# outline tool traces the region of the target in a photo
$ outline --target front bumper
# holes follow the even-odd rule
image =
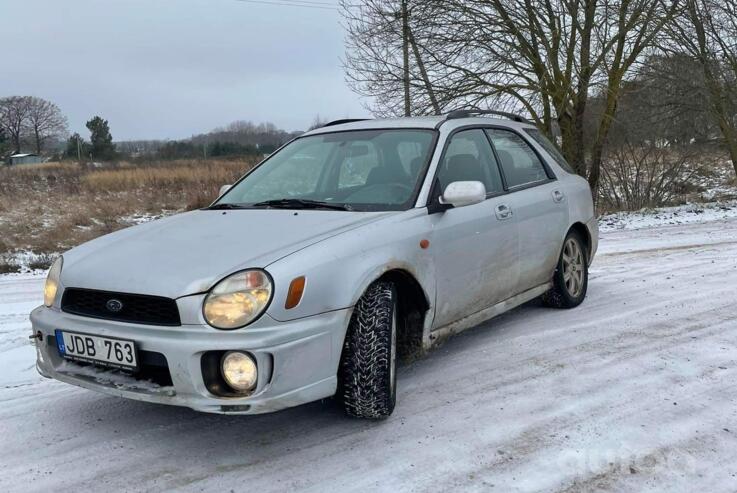
[[[81,317],[41,306],[31,313],[33,333],[42,332],[43,341],[36,340],[37,370],[44,376],[111,395],[143,401],[183,406],[199,411],[216,413],[255,414],[275,411],[331,396],[336,392],[338,367],[345,334],[351,314],[351,309],[339,310],[286,322],[279,322],[265,314],[255,323],[243,329],[232,331],[220,331],[204,325],[184,325],[176,327],[149,326]],[[56,329],[135,340],[139,351],[163,354],[171,377],[171,385],[164,386],[138,379],[121,372],[80,365],[63,359],[56,348],[54,334]],[[245,397],[220,397],[208,391],[203,376],[201,360],[206,351],[245,350],[255,357],[258,367],[258,382],[252,394]]]

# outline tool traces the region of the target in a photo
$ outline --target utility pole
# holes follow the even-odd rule
[[[77,146],[78,162],[81,162],[81,138],[77,138],[76,140]]]
[[[404,116],[411,116],[410,91],[409,57],[409,17],[407,0],[401,0],[402,33],[403,65],[404,104]]]

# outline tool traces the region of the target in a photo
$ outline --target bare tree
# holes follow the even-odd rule
[[[599,26],[595,31],[600,38],[606,40],[606,49],[600,52],[601,63],[606,75],[606,81],[603,86],[606,94],[606,104],[591,149],[591,160],[588,176],[590,186],[596,198],[601,169],[604,147],[615,116],[624,81],[646,50],[657,46],[664,35],[663,28],[673,20],[678,12],[678,2],[662,0],[620,0],[606,3],[614,15],[607,17],[607,22]]]
[[[597,189],[604,147],[615,115],[623,83],[646,51],[658,44],[663,27],[676,13],[676,4],[660,0],[446,0],[451,6],[445,31],[447,39],[440,45],[452,48],[438,54],[438,62],[445,60],[462,94],[466,93],[476,105],[500,104],[519,108],[530,114],[542,130],[553,136],[555,125],[560,129],[563,151],[579,174],[588,177],[592,191]],[[598,87],[605,96],[603,109],[590,143],[585,140],[585,115],[590,94]]]
[[[686,0],[682,13],[672,25],[671,31],[676,45],[674,49],[684,51],[697,60],[703,71],[704,85],[708,91],[710,103],[709,109],[719,128],[736,174],[737,174],[737,116],[734,109],[737,104],[737,0]]]
[[[30,110],[30,98],[22,96],[13,96],[0,99],[0,123],[10,141],[13,152],[18,153],[21,151],[21,143],[26,127]]]
[[[64,137],[67,131],[67,120],[57,105],[44,99],[36,97],[27,97],[28,108],[27,121],[26,126],[34,141],[35,145],[36,153],[40,154],[48,138],[53,137]]]
[[[417,0],[364,0],[357,2],[349,0],[340,1],[347,33],[345,66],[347,82],[358,93],[370,98],[368,109],[380,116],[439,114],[443,105],[436,93],[431,70],[428,66],[428,48],[424,43],[428,37],[426,29],[434,25],[428,20],[440,6],[438,2],[421,2]]]
[[[616,147],[624,143],[643,144],[658,142],[664,145],[679,146],[700,145],[712,142],[720,130],[709,112],[709,97],[700,65],[694,58],[684,53],[676,52],[649,56],[639,65],[636,75],[623,85],[616,117],[610,132],[607,147]],[[593,123],[599,120],[605,97],[601,94],[595,94],[590,103],[589,117]]]
[[[439,106],[498,107],[525,111],[550,137],[559,129],[564,153],[580,175],[587,176],[593,191],[597,188],[604,147],[616,113],[622,85],[647,50],[657,45],[663,28],[677,13],[677,3],[670,0],[437,0],[410,4],[409,20],[414,37],[422,55],[425,78],[417,66],[412,69],[413,107],[427,108],[427,92],[421,89],[429,87]],[[400,114],[402,87],[401,29],[384,8],[387,2],[364,0],[348,21],[348,75],[360,93],[372,96],[385,113]],[[603,109],[590,143],[585,140],[585,116],[589,95],[598,88],[605,95]]]

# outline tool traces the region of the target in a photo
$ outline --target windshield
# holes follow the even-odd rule
[[[298,138],[271,156],[228,191],[213,207],[226,208],[242,207],[323,208],[364,211],[391,210],[403,210],[412,206],[430,157],[434,135],[433,130],[394,129],[339,132]]]

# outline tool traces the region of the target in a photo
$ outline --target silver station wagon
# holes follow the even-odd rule
[[[392,414],[396,398],[396,360],[422,353],[449,336],[540,296],[552,307],[571,308],[581,304],[587,292],[587,270],[597,248],[598,229],[587,181],[574,173],[559,152],[531,123],[518,116],[490,111],[454,111],[445,116],[334,122],[294,139],[258,165],[233,186],[226,186],[212,206],[114,232],[68,251],[52,265],[45,286],[45,303],[30,314],[39,372],[46,377],[120,397],[183,406],[204,412],[246,414],[270,412],[335,395],[350,416],[380,419]]]

